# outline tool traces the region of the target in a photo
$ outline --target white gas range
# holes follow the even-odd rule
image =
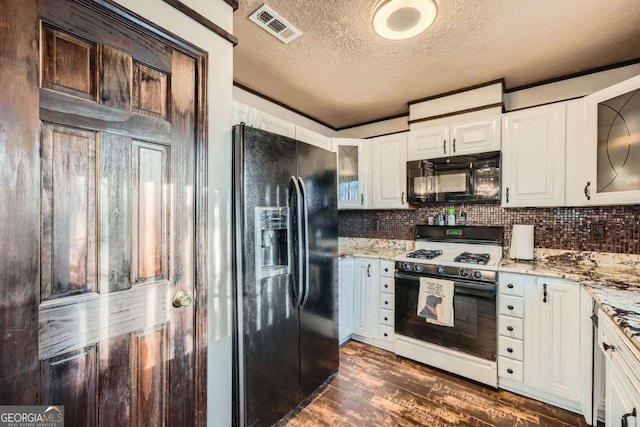
[[[497,386],[497,339],[496,320],[497,270],[502,257],[503,227],[447,226],[417,225],[416,230],[415,250],[395,259],[395,316],[396,354],[493,386]],[[449,304],[454,318],[449,326],[430,323],[420,313],[423,303],[418,302],[422,284],[426,281],[449,284],[455,292],[441,304]]]

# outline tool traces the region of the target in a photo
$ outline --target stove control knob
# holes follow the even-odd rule
[[[468,272],[470,271],[464,268],[459,268],[458,270],[459,276],[464,277],[468,277],[470,273]]]
[[[472,274],[473,278],[477,279],[481,279],[482,277],[482,272],[477,270],[474,270]]]
[[[412,264],[407,262],[405,263],[404,263],[403,267],[405,271],[411,271],[412,269]]]
[[[437,265],[436,272],[440,274],[444,273],[444,266],[439,265],[438,267]]]
[[[423,271],[423,266],[417,264],[414,266],[414,270],[417,272],[419,272]]]

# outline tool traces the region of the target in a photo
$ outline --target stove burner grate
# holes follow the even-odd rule
[[[464,252],[454,258],[454,262],[486,265],[490,258],[490,254],[486,253],[482,253],[478,254],[468,252]]]
[[[431,250],[421,249],[409,253],[406,255],[408,258],[431,259],[435,258],[443,254],[442,250]]]

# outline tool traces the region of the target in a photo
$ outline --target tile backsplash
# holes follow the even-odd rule
[[[455,206],[459,224],[460,212],[467,212],[467,225],[486,225],[503,226],[505,230],[505,248],[510,244],[511,228],[512,224],[533,224],[535,228],[535,247],[540,248],[640,254],[640,205],[601,207],[520,208],[505,209],[496,204],[468,204]],[[403,210],[364,210],[356,211],[340,210],[339,215],[339,237],[350,237],[413,240],[414,224],[426,224],[429,216],[437,217],[438,213],[444,213],[446,208],[442,206],[415,209]],[[604,234],[600,239],[594,236],[598,228],[604,229]]]

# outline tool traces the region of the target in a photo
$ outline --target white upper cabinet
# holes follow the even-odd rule
[[[640,91],[640,75],[585,97],[585,128],[586,178],[583,191],[586,204],[602,205],[609,204],[640,204]]]
[[[320,134],[299,126],[295,126],[295,139],[324,149],[332,152],[332,145],[331,138]]]
[[[417,129],[413,129],[409,132],[408,147],[408,153],[407,160],[419,160],[437,158],[448,155],[449,125],[437,126]]]
[[[527,207],[562,206],[564,202],[565,134],[565,102],[505,113],[502,117],[503,134],[502,153],[502,207]]]
[[[377,209],[387,209],[408,208],[408,204],[406,198],[406,172],[407,150],[407,133],[399,133],[370,139],[372,150],[372,167],[371,171],[372,183],[372,208]]]
[[[269,114],[260,111],[258,119],[260,129],[268,131],[277,134],[292,138],[296,138],[296,126],[292,123],[285,120]]]
[[[473,114],[467,116],[468,118],[463,120],[453,117],[451,122],[443,123],[439,120],[437,125],[430,126],[427,122],[413,125],[409,134],[408,151],[408,160],[419,160],[461,155],[473,154],[500,150],[501,143],[500,122],[500,114],[493,114],[489,116],[477,117]]]
[[[369,170],[371,165],[370,142],[361,139],[345,138],[334,138],[334,143],[337,153],[337,161],[338,209],[365,209],[370,207],[369,192],[370,181]]]
[[[233,99],[232,104],[232,125],[243,123],[248,126],[255,127],[259,127],[258,118],[258,110],[245,104],[239,102]]]

